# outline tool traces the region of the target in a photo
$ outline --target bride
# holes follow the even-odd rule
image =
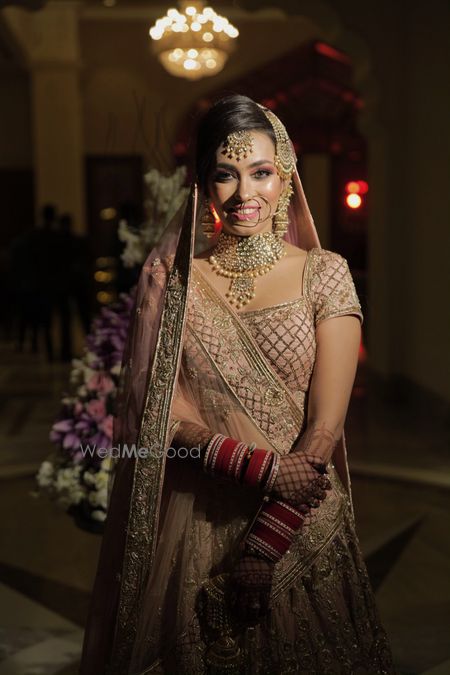
[[[355,530],[345,444],[344,424],[356,371],[363,315],[347,263],[338,253],[321,248],[296,167],[296,158],[284,125],[274,113],[244,96],[232,95],[218,101],[201,120],[196,147],[196,177],[189,198],[143,265],[122,370],[114,437],[117,456],[106,525],[85,636],[81,675],[216,674],[394,673],[388,640],[380,622]],[[194,236],[202,228],[213,246],[195,256]],[[119,451],[136,443],[134,456]]]

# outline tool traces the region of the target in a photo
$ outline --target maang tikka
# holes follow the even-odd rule
[[[288,209],[291,197],[293,193],[292,182],[292,176],[295,169],[295,164],[296,160],[288,134],[283,124],[275,114],[264,106],[257,104],[261,109],[271,124],[273,129],[276,141],[276,145],[274,162],[277,172],[281,179],[287,181],[287,185],[282,192],[279,199],[277,209],[274,215],[274,231],[277,235],[282,236],[286,233],[289,224]]]
[[[225,155],[230,159],[235,158],[238,162],[242,158],[247,158],[248,154],[252,154],[254,141],[250,132],[243,130],[230,133],[223,142],[223,149],[221,154]]]

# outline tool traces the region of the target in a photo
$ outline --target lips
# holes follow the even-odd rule
[[[230,215],[237,219],[242,221],[249,220],[253,220],[259,216],[260,207],[247,207],[243,209],[236,209],[230,211]]]

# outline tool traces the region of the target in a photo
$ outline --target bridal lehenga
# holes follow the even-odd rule
[[[394,673],[390,649],[380,622],[356,535],[343,433],[328,468],[332,489],[318,509],[313,509],[284,557],[276,565],[269,612],[258,625],[249,629],[230,613],[227,599],[229,575],[239,554],[239,546],[261,505],[261,496],[230,483],[212,480],[192,461],[155,452],[145,459],[117,460],[106,527],[85,638],[81,674],[112,675],[237,673],[257,675]],[[115,436],[115,443],[134,443],[146,448],[169,448],[180,421],[196,422],[227,436],[254,441],[259,446],[285,455],[305,426],[309,388],[316,355],[316,326],[322,321],[351,313],[364,320],[347,261],[337,253],[321,248],[296,171],[288,239],[307,252],[299,298],[264,309],[237,312],[218,294],[201,271],[192,253],[200,200],[194,184],[189,200],[143,266],[124,363]]]

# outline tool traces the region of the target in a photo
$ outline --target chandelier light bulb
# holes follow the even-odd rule
[[[231,24],[227,18],[216,13],[212,7],[205,7],[203,2],[197,1],[195,5],[187,0],[180,0],[180,11],[172,6],[168,11],[166,15],[158,19],[149,31],[152,42],[153,50],[164,67],[172,75],[193,80],[214,75],[222,70],[229,56],[235,47],[234,41],[239,35],[237,28]]]

